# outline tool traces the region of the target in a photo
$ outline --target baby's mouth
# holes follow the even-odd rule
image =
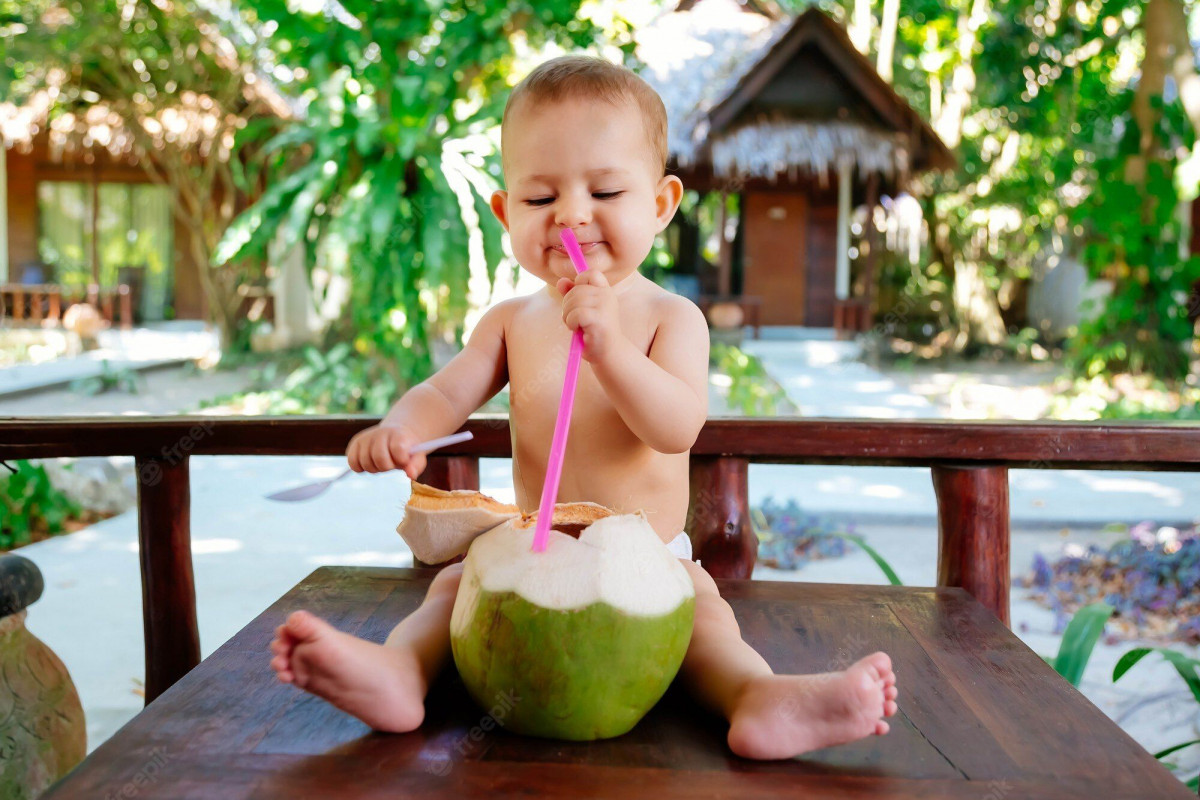
[[[580,242],[580,249],[585,255],[596,249],[605,242],[601,241],[595,241],[593,242]],[[563,256],[566,258],[567,254],[564,246],[560,244],[556,245],[552,245],[550,249]]]

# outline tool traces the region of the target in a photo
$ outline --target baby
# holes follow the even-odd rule
[[[589,57],[567,56],[544,63],[513,90],[502,120],[502,157],[506,190],[494,193],[490,207],[509,233],[516,261],[547,284],[541,292],[500,303],[483,316],[463,350],[440,371],[402,396],[381,423],[354,436],[346,453],[353,471],[380,472],[400,468],[414,479],[425,469],[425,456],[409,454],[413,444],[453,432],[486,401],[509,384],[515,501],[527,513],[539,505],[572,331],[582,329],[585,346],[558,501],[593,501],[623,513],[643,510],[662,540],[682,559],[696,586],[695,627],[679,678],[699,702],[729,720],[728,744],[735,753],[749,758],[774,760],[888,731],[887,717],[895,714],[897,691],[889,657],[877,651],[842,671],[815,675],[778,675],[740,636],[739,624],[708,573],[692,561],[684,526],[689,503],[689,451],[707,417],[708,329],[696,305],[657,286],[637,270],[675,213],[684,189],[678,177],[666,175],[667,123],[664,105],[653,89],[628,69]],[[438,572],[422,605],[395,628],[382,646],[354,637],[301,610],[276,631],[271,665],[280,679],[317,695],[379,730],[404,733],[422,724],[426,692],[450,656],[449,623],[462,568],[458,563]],[[571,227],[581,244],[590,269],[578,276],[560,242],[560,230]]]

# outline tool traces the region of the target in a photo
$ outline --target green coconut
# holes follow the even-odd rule
[[[454,660],[469,694],[505,728],[526,735],[573,740],[591,740],[618,736],[631,730],[665,693],[681,665],[692,634],[695,592],[688,571],[667,549],[643,515],[609,515],[584,528],[577,539],[553,529],[545,552],[532,553],[533,519],[511,519],[474,540],[469,549],[450,624]]]

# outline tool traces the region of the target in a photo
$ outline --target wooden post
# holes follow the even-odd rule
[[[449,456],[431,455],[427,457],[426,468],[417,478],[418,482],[441,489],[449,491],[462,489],[478,491],[480,484],[478,458],[474,456]],[[438,568],[461,561],[464,557],[461,555],[440,564],[427,564],[414,557],[414,567],[429,567]]]
[[[868,177],[866,190],[867,220],[866,226],[867,254],[865,261],[863,298],[865,306],[859,330],[864,331],[869,329],[873,321],[873,314],[877,301],[878,275],[882,245],[874,220],[875,211],[879,203],[879,190],[880,178],[878,173],[872,172]]]
[[[14,320],[19,321],[23,320],[25,314],[24,310],[25,300],[25,295],[22,287],[16,286],[13,292],[13,302],[12,307]]]
[[[121,318],[120,326],[122,330],[127,330],[131,329],[133,316],[130,286],[122,284],[117,287],[117,291],[119,296],[119,311]]]
[[[145,702],[149,704],[201,661],[190,540],[190,494],[188,457],[183,455],[175,458],[138,456],[135,460],[138,491],[140,560],[142,580],[146,670],[145,683]]]
[[[61,324],[61,289],[57,287],[51,288],[50,295],[49,319],[56,324]]]
[[[748,495],[748,461],[742,458],[726,457],[704,457],[692,455],[691,459],[690,476],[691,496],[687,528],[693,547],[693,557],[715,578],[750,578],[757,556],[757,540],[750,522]]]
[[[1010,549],[1008,471],[1006,466],[933,466],[932,477],[938,504],[939,544],[937,585],[964,588],[994,613],[1005,625],[1009,624]]]
[[[718,284],[717,293],[722,298],[726,298],[732,294],[732,243],[727,239],[726,230],[728,219],[728,195],[723,190],[720,194],[721,205],[718,226],[719,245],[718,254]]]

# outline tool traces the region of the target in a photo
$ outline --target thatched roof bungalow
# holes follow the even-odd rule
[[[793,18],[780,14],[773,4],[751,0],[686,0],[639,34],[638,56],[648,65],[643,74],[663,97],[669,116],[671,166],[690,190],[739,194],[741,203],[737,239],[722,249],[715,289],[719,295],[753,295],[761,299],[761,323],[861,329],[867,325],[869,298],[850,297],[850,208],[863,202],[873,209],[882,193],[897,194],[919,172],[953,167],[953,156],[925,121],[878,74],[872,64],[855,49],[842,26],[815,8]]]

